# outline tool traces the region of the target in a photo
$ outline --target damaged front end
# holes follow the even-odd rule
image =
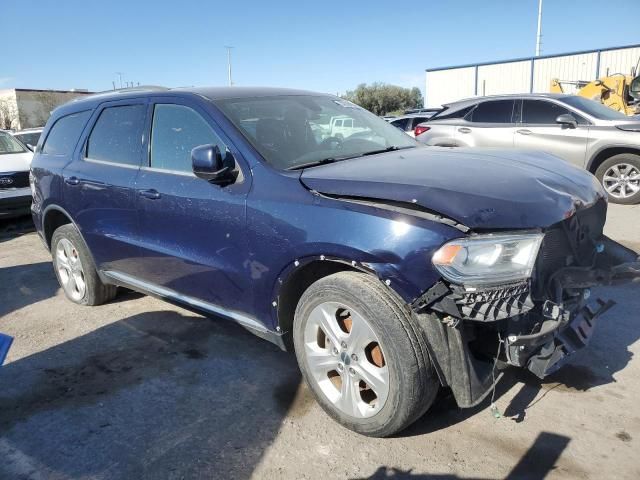
[[[579,210],[569,218],[537,233],[526,232],[532,242],[539,239],[535,252],[529,245],[509,244],[507,239],[500,248],[477,248],[473,258],[457,244],[439,250],[439,261],[453,263],[456,256],[467,255],[458,264],[471,261],[487,265],[499,255],[510,256],[511,261],[520,260],[532,251],[530,268],[523,277],[496,284],[486,280],[467,282],[456,268],[444,271],[443,278],[413,303],[413,309],[425,332],[428,345],[442,383],[451,388],[460,407],[469,407],[477,404],[489,393],[507,365],[526,368],[542,379],[562,366],[570,355],[588,344],[598,318],[613,306],[614,302],[591,297],[591,287],[640,280],[640,261],[638,254],[603,236],[603,229],[606,213],[606,202],[602,199],[590,207]],[[476,243],[471,235],[469,243]],[[498,275],[504,274],[497,266]]]

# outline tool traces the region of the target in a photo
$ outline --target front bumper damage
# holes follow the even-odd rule
[[[541,251],[532,279],[521,283],[483,288],[473,288],[450,284],[441,279],[412,304],[415,316],[424,329],[429,351],[443,385],[450,387],[460,407],[471,407],[481,402],[499,379],[507,366],[527,368],[541,379],[558,370],[572,354],[588,344],[598,318],[613,306],[615,302],[591,297],[591,287],[640,281],[640,257],[634,252],[602,235],[602,225],[596,225],[590,234],[574,236],[571,228],[565,228],[574,224],[567,222],[560,231],[569,240],[563,247],[558,241],[558,233],[548,234],[547,251]],[[570,243],[573,238],[581,238],[584,245]],[[561,256],[557,250],[564,250]]]

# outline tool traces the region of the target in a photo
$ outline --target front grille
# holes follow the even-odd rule
[[[0,189],[8,189],[29,187],[29,171],[24,172],[22,171],[20,172],[14,172],[0,173]]]

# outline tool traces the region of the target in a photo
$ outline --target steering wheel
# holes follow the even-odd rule
[[[342,148],[343,142],[342,138],[336,136],[332,136],[325,139],[319,144],[320,149],[334,150],[338,150]]]

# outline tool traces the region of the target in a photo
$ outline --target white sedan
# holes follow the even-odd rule
[[[0,131],[0,219],[17,216],[28,213],[31,205],[31,191],[29,183],[29,176],[30,166],[33,155],[24,145],[7,132]]]

